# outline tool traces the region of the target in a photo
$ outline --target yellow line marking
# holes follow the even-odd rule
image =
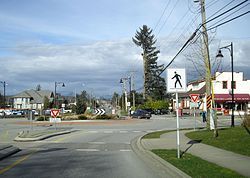
[[[14,167],[22,162],[32,155],[35,151],[23,157],[16,161],[12,164],[0,170],[0,175],[4,173]]]
[[[83,134],[81,133],[86,131],[79,131],[77,132],[76,132],[67,136],[65,136],[61,138],[55,140],[56,143],[62,142],[64,140],[72,137],[79,134]]]

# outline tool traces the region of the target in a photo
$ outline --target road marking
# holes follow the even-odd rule
[[[98,131],[87,131],[87,133],[98,133]]]
[[[113,131],[105,131],[102,133],[113,133]]]
[[[104,142],[88,142],[88,144],[107,144]]]
[[[142,131],[132,131],[135,133],[140,133]]]
[[[128,131],[118,131],[121,133],[128,133]]]
[[[101,150],[95,149],[75,149],[78,151],[91,152],[96,152]]]
[[[22,162],[32,155],[32,154],[36,152],[36,151],[33,152],[19,159],[12,164],[0,170],[0,175],[4,173],[14,167]]]
[[[124,152],[131,152],[133,150],[127,149],[122,149],[119,151]]]
[[[76,132],[72,132],[68,135],[67,136],[65,135],[61,135],[61,138],[56,139],[54,142],[57,143],[61,142],[66,139],[67,139],[76,135],[83,134],[84,131],[80,131]]]

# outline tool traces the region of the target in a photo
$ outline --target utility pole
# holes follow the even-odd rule
[[[134,75],[136,71],[130,71],[130,83],[131,81],[130,85],[130,89],[132,93],[132,100],[131,97],[131,93],[130,96],[130,101],[133,106],[134,110],[135,108],[135,84],[134,79],[135,75]]]
[[[121,85],[122,83],[123,90],[125,97],[125,102],[124,100],[125,104],[125,111],[127,111],[127,103],[128,105],[127,100],[127,91],[126,86],[127,78],[121,78],[120,81]]]
[[[209,53],[208,36],[206,26],[206,19],[205,4],[205,0],[200,0],[201,9],[202,23],[202,31],[203,39],[202,48],[202,52],[204,60],[205,66],[206,76],[205,74],[206,88],[206,96],[210,96],[211,94],[211,71],[210,58]],[[211,110],[209,109],[207,109],[207,128],[211,127],[210,126],[210,116]],[[195,2],[197,2],[196,0]],[[206,109],[206,106],[205,107]]]
[[[146,58],[145,54],[146,56],[145,49],[142,54],[141,54],[143,58],[143,62],[144,72],[144,79],[143,94],[143,98],[145,101],[146,97],[146,71],[147,73],[146,66],[147,68],[146,64],[147,60],[146,62]]]

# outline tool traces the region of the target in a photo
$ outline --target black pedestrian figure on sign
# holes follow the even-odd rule
[[[176,78],[175,85],[175,89],[178,82],[181,87],[182,89],[182,85],[180,81],[181,77],[179,74],[178,75],[176,71],[173,73],[175,73],[174,77],[172,79]]]

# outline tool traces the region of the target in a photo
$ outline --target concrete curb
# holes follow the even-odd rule
[[[11,145],[4,145],[0,147],[0,160],[1,160],[20,151],[21,151],[20,149]]]
[[[146,149],[145,148],[142,143],[141,140],[143,136],[141,136],[136,138],[131,141],[131,146],[134,152],[145,162],[149,164],[155,168],[153,169],[158,171],[157,172],[158,176],[166,178],[166,177],[170,177],[170,178],[174,177],[187,178],[191,178],[191,177],[171,164],[168,162],[164,160],[150,151]]]
[[[47,134],[37,137],[30,138],[32,137],[25,138],[21,137],[20,138],[21,133],[13,140],[19,142],[24,142],[37,141],[42,140],[55,136],[66,134],[76,131],[77,130],[67,130],[65,131],[58,132],[56,133]]]

